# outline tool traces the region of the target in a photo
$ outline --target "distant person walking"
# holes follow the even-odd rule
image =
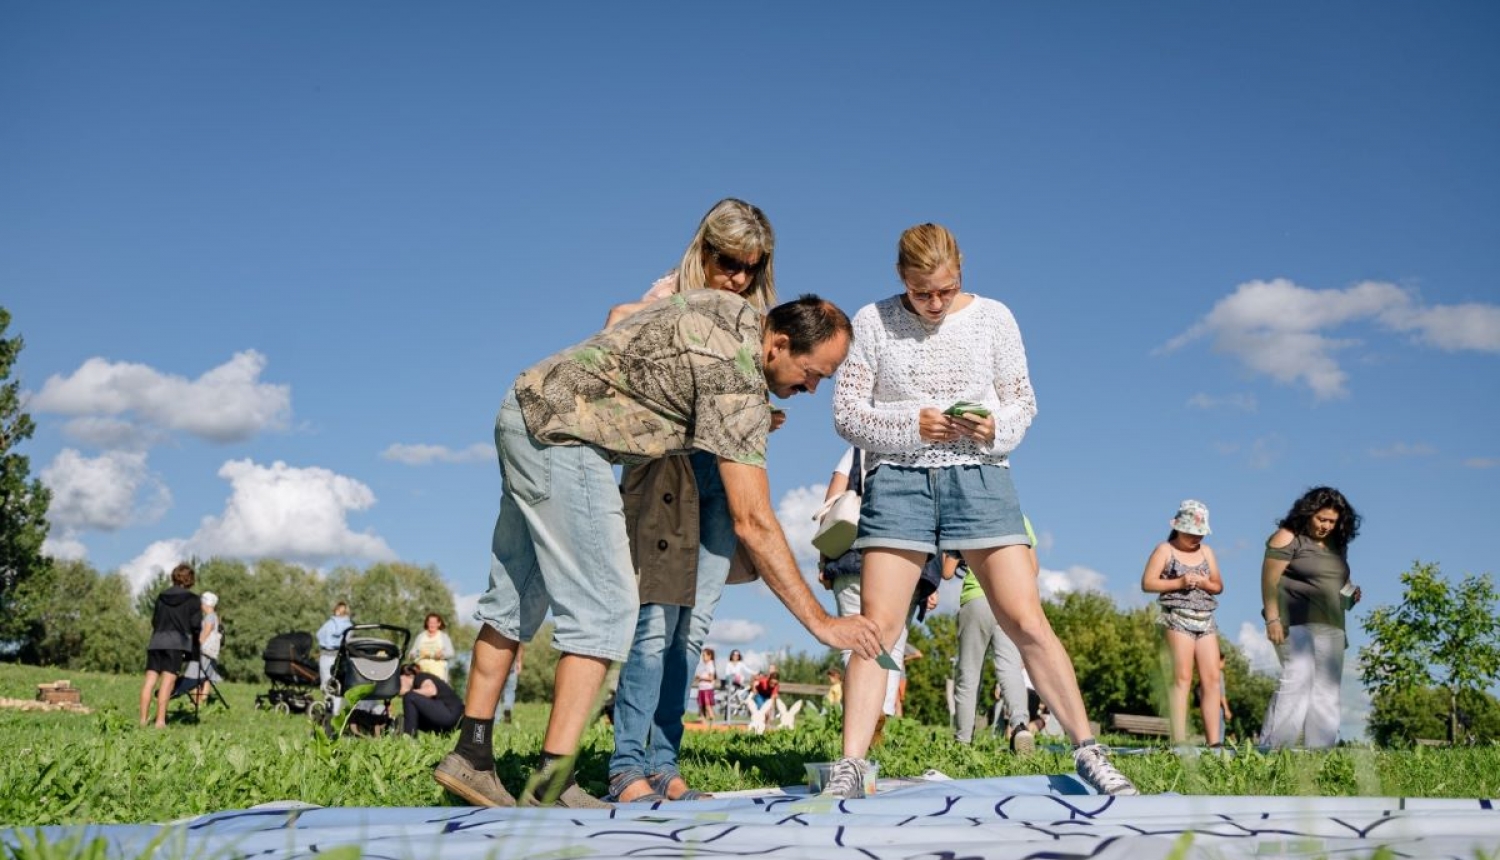
[[[1153,549],[1142,574],[1141,586],[1144,592],[1158,595],[1160,611],[1156,622],[1164,628],[1165,643],[1172,656],[1173,672],[1168,699],[1173,742],[1184,743],[1187,737],[1187,713],[1195,667],[1199,681],[1199,697],[1206,739],[1211,748],[1223,744],[1221,712],[1221,656],[1214,614],[1223,585],[1215,554],[1202,540],[1210,532],[1208,507],[1198,500],[1183,500],[1171,524],[1168,538]]]
[[[202,622],[201,600],[191,589],[195,584],[195,571],[190,565],[183,563],[176,566],[170,574],[170,585],[158,595],[153,608],[151,637],[148,643],[145,679],[140,694],[139,725],[146,726],[150,720],[150,708],[154,696],[156,703],[155,727],[165,728],[168,705],[178,677],[190,655],[197,650],[195,644]]]
[[[1261,743],[1274,749],[1302,744],[1310,749],[1335,746],[1341,717],[1341,684],[1346,646],[1346,611],[1361,600],[1362,590],[1352,583],[1347,557],[1349,545],[1359,532],[1360,517],[1342,493],[1326,485],[1308,490],[1292,506],[1266,544],[1261,586],[1267,639],[1276,647],[1282,670],[1263,725]]]

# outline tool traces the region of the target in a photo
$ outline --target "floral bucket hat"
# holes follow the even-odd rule
[[[1181,533],[1202,536],[1210,534],[1211,530],[1209,526],[1209,511],[1205,504],[1196,500],[1190,499],[1182,502],[1176,515],[1170,523],[1172,528]]]

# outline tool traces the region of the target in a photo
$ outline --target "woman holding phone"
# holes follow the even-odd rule
[[[1020,504],[1009,472],[1009,453],[1018,446],[1036,411],[1023,344],[1012,312],[1001,302],[963,291],[961,252],[951,231],[931,222],[907,229],[899,239],[896,270],[905,290],[861,309],[853,318],[855,340],[838,376],[834,399],[835,425],[841,436],[864,451],[869,460],[855,549],[863,551],[862,613],[878,624],[885,644],[897,641],[924,561],[939,552],[960,552],[977,578],[1000,626],[1018,647],[1039,691],[1074,744],[1075,766],[1082,779],[1102,794],[1136,794],[1135,786],[1110,763],[1105,748],[1094,742],[1071,660],[1043,612]],[[823,793],[846,798],[863,796],[868,751],[879,714],[885,676],[876,661],[853,655],[846,674],[843,756],[832,768]]]

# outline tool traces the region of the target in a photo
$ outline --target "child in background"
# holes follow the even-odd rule
[[[1183,743],[1187,737],[1187,710],[1195,666],[1199,677],[1201,712],[1210,749],[1223,746],[1223,724],[1221,720],[1221,656],[1214,614],[1223,585],[1214,553],[1202,540],[1210,532],[1207,507],[1201,502],[1191,499],[1183,501],[1176,516],[1170,521],[1171,529],[1167,540],[1155,546],[1142,574],[1142,590],[1157,595],[1161,609],[1157,621],[1165,630],[1166,643],[1172,655],[1173,671],[1169,693],[1171,731],[1175,743]]]
[[[714,708],[715,704],[715,688],[717,684],[717,674],[714,649],[705,646],[701,651],[699,664],[695,677],[700,718],[700,721],[712,724],[715,718]]]

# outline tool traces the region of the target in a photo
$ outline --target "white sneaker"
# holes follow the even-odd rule
[[[1106,747],[1096,743],[1075,750],[1074,755],[1076,771],[1082,779],[1100,793],[1117,796],[1138,795],[1138,791],[1132,782],[1115,768],[1108,760]]]
[[[862,758],[843,758],[832,764],[828,780],[824,784],[820,796],[848,799],[857,799],[865,796],[866,778],[870,768],[869,762]]]

